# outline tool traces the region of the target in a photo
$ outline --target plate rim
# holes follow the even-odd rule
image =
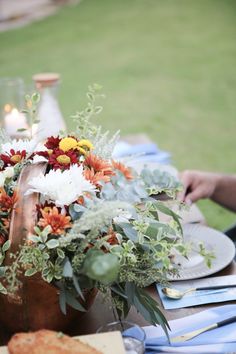
[[[189,229],[188,228],[200,229],[200,231],[214,232],[217,238],[218,237],[224,239],[222,240],[227,240],[226,242],[228,243],[229,247],[232,251],[227,258],[224,253],[224,259],[225,261],[218,264],[214,265],[210,268],[209,269],[206,265],[206,270],[204,274],[201,274],[197,276],[192,275],[182,275],[181,277],[181,272],[180,270],[180,275],[179,277],[175,276],[167,275],[167,280],[170,281],[178,281],[191,280],[203,278],[214,274],[217,273],[227,267],[234,259],[236,252],[236,248],[234,242],[226,235],[221,231],[202,224],[193,224],[190,223],[183,225],[183,232],[185,228]],[[208,242],[208,243],[212,244],[214,243]],[[202,241],[201,239],[198,241]],[[210,240],[212,239],[208,239],[208,241]],[[196,235],[193,236],[196,237]]]

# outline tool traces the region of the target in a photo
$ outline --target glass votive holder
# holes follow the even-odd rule
[[[19,138],[28,136],[28,128],[27,117],[21,112],[24,107],[24,81],[20,78],[0,78],[0,105],[1,125],[5,130],[8,135],[13,138]]]
[[[102,333],[114,331],[120,331],[122,336],[124,345],[125,351],[126,354],[144,354],[145,352],[145,343],[146,335],[144,330],[139,326],[131,322],[125,321],[118,321],[114,322],[108,323],[98,328],[97,333]]]

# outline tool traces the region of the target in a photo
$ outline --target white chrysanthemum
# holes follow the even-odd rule
[[[35,155],[33,158],[32,163],[35,164],[43,162],[47,162],[49,160],[44,157],[39,155]]]
[[[21,140],[23,139],[15,140],[15,139],[10,142],[8,142],[4,144],[2,144],[1,149],[2,153],[10,153],[10,150],[13,149],[16,151],[21,151],[25,150],[27,154],[28,153],[32,153],[34,150],[37,144],[38,143],[34,140]]]
[[[0,172],[0,187],[1,189],[4,185],[6,177],[5,176],[3,172]]]
[[[5,178],[12,178],[14,175],[14,167],[10,166],[8,167],[6,167],[4,171],[2,173],[4,174]]]
[[[5,182],[6,178],[12,178],[14,175],[14,168],[12,167],[7,167],[6,169],[0,172],[0,187],[3,187]]]
[[[32,187],[27,193],[28,194],[35,192],[37,192],[44,196],[46,200],[54,202],[57,206],[69,205],[75,201],[86,192],[95,192],[95,186],[91,184],[88,180],[86,180],[83,174],[83,166],[72,165],[69,170],[62,171],[58,169],[57,171],[52,170],[47,174],[45,176],[42,174],[36,177],[29,181],[29,186]]]

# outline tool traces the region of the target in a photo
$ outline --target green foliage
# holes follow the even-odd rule
[[[75,133],[82,139],[88,139],[92,141],[94,146],[94,153],[98,156],[105,158],[111,158],[112,153],[113,149],[119,138],[119,131],[113,135],[114,136],[109,137],[109,131],[103,132],[101,126],[97,126],[92,123],[91,120],[92,117],[101,113],[104,107],[97,105],[96,100],[99,98],[105,98],[104,94],[99,93],[102,88],[103,87],[97,84],[93,84],[88,87],[88,91],[86,95],[88,99],[87,106],[82,110],[78,112],[72,117],[76,124],[76,129]]]
[[[160,169],[156,169],[152,172],[149,168],[145,167],[141,172],[141,177],[144,182],[149,195],[155,195],[161,193],[165,193],[170,197],[175,197],[175,194],[182,189],[182,186],[180,182],[172,175],[164,171],[165,172],[158,170]]]
[[[31,127],[31,139],[33,135],[32,128],[33,125],[39,123],[38,119],[37,118],[37,111],[38,105],[40,101],[40,94],[36,92],[31,95],[28,95],[28,93],[25,97],[26,107],[23,111],[23,113],[27,114],[29,122],[29,126]],[[26,130],[24,129],[18,129],[19,132],[22,131]]]
[[[111,284],[117,280],[120,266],[118,258],[115,254],[105,253],[101,251],[91,249],[87,253],[87,255],[83,266],[84,274],[90,278],[100,282],[105,285]]]
[[[216,258],[215,257],[214,252],[210,252],[206,251],[206,250],[203,243],[199,243],[199,253],[203,256],[208,267],[210,268],[212,263],[212,260]]]
[[[8,250],[10,247],[10,242],[8,239],[0,248],[0,279],[5,276],[6,267],[2,265],[4,264],[3,263],[5,258],[5,254]],[[0,293],[5,294],[7,294],[7,290],[4,285],[0,282]]]
[[[70,220],[69,214],[73,223],[67,227],[62,227],[55,231],[53,227],[53,218],[49,226],[42,228],[40,221],[35,228],[33,233],[17,253],[12,255],[12,264],[2,269],[2,275],[5,287],[1,286],[0,291],[11,296],[21,287],[20,276],[30,277],[39,273],[44,281],[51,283],[58,287],[60,295],[59,299],[62,312],[66,313],[67,305],[71,306],[80,311],[86,311],[81,303],[84,290],[96,287],[103,293],[110,293],[119,315],[127,315],[131,306],[135,306],[145,319],[152,324],[160,324],[167,334],[167,323],[156,302],[147,295],[143,288],[154,282],[165,282],[167,273],[172,273],[175,269],[171,262],[170,256],[174,250],[186,256],[188,250],[182,242],[182,230],[179,216],[165,202],[154,199],[152,193],[165,193],[174,198],[180,186],[173,177],[155,171],[151,172],[144,170],[140,176],[136,175],[131,180],[118,170],[114,170],[106,183],[99,184],[95,192],[79,194],[80,198],[76,195],[72,204],[54,210],[60,213],[61,220]],[[90,123],[91,116],[102,110],[94,103],[99,87],[95,85],[89,88],[87,96],[90,102],[87,108],[77,114],[78,126],[77,134],[82,138],[89,139],[95,144],[95,152],[99,157],[99,148],[106,157],[112,144],[107,139],[107,135],[95,130],[94,126]],[[36,114],[36,106],[40,97],[34,93],[28,100],[28,106],[33,119]],[[2,260],[11,243],[7,242],[2,248]],[[161,222],[160,214],[164,214],[169,217],[166,222]],[[49,213],[53,208],[49,207],[47,218],[60,216]],[[209,256],[201,247],[200,251],[209,262]],[[42,190],[46,202],[52,203],[54,199],[47,199]],[[49,223],[43,213],[44,220]],[[81,164],[84,169],[89,168]],[[13,192],[9,186],[9,193]]]

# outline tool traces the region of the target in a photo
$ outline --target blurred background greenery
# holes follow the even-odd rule
[[[236,150],[235,130],[236,75],[235,65],[236,51],[236,1],[232,0],[101,0],[84,0],[76,5],[65,6],[55,15],[20,29],[0,33],[0,76],[7,77],[21,76],[30,85],[33,73],[50,71],[59,72],[62,78],[59,97],[60,105],[70,130],[73,126],[72,114],[84,106],[86,92],[88,84],[95,82],[103,85],[106,98],[103,102],[104,110],[97,122],[112,131],[121,129],[123,134],[145,132],[157,143],[160,148],[171,152],[173,163],[179,170],[193,168],[230,173],[235,172],[236,164],[235,154]],[[199,205],[210,225],[216,228],[223,229],[235,219],[235,215],[215,205],[209,201],[201,201]]]

